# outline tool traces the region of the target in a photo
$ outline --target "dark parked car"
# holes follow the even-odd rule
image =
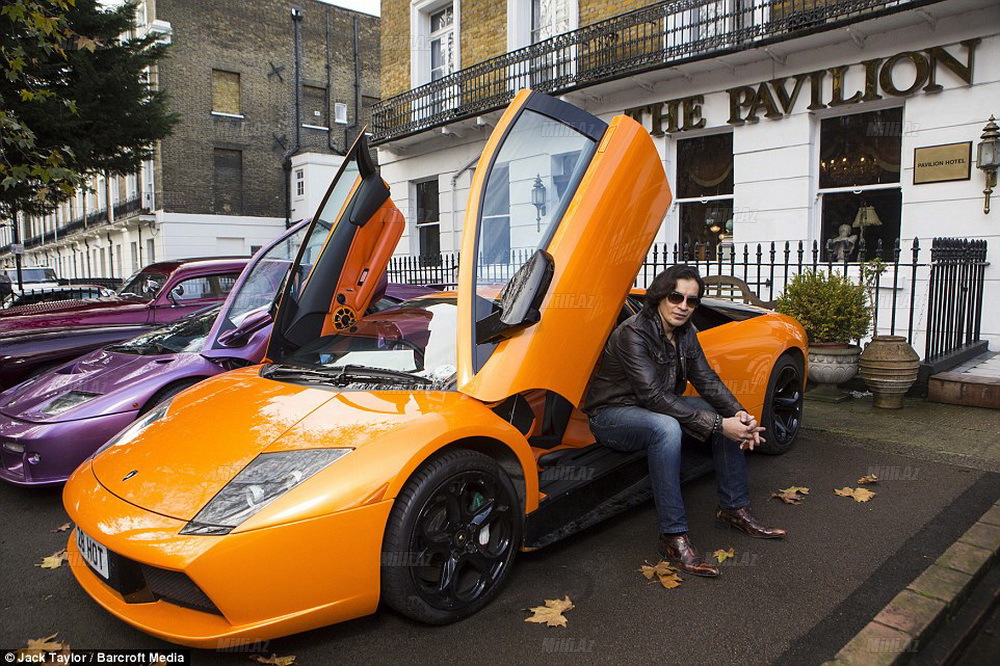
[[[221,304],[250,258],[229,257],[165,261],[149,265],[128,279],[114,296],[88,300],[56,301],[18,308],[19,312],[0,315],[0,389],[5,389],[32,375],[108,344],[122,341],[212,305]]]
[[[3,303],[5,310],[2,314],[11,315],[27,311],[22,308],[32,305],[56,301],[81,300],[112,296],[116,294],[115,290],[104,286],[93,284],[75,284],[11,294],[11,298]]]

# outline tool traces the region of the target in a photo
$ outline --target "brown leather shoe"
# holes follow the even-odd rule
[[[747,507],[742,507],[738,509],[726,509],[719,507],[716,512],[716,518],[721,524],[738,528],[750,536],[756,538],[782,538],[788,533],[786,529],[774,527],[766,527],[760,524],[752,515]]]
[[[658,549],[662,556],[673,563],[682,571],[695,575],[707,577],[715,577],[719,575],[719,569],[703,560],[701,556],[689,540],[687,534],[673,535],[661,534],[659,538]]]

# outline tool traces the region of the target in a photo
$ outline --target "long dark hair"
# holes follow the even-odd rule
[[[698,285],[698,296],[703,297],[705,283],[696,267],[684,264],[677,264],[666,269],[655,277],[647,289],[644,301],[644,314],[655,313],[661,301],[672,292],[676,290],[677,281],[683,279],[691,279],[696,281]]]

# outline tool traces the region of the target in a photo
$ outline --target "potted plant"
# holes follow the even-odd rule
[[[808,334],[809,378],[820,386],[808,394],[815,399],[839,401],[847,398],[839,391],[836,386],[853,378],[858,373],[858,359],[861,353],[860,346],[851,343],[867,334],[871,321],[871,311],[865,287],[836,272],[810,271],[793,276],[776,305],[776,310],[798,320]]]

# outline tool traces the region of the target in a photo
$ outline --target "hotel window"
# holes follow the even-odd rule
[[[715,259],[720,245],[731,243],[733,232],[733,191],[734,183],[733,160],[733,137],[731,132],[677,140],[677,172],[676,181],[677,201],[680,219],[679,230],[680,250],[688,253],[689,258]]]
[[[242,117],[241,113],[240,92],[240,73],[212,69],[212,113]]]
[[[900,233],[901,207],[900,171],[901,153],[902,108],[895,108],[824,119],[820,123],[819,193],[822,201],[821,258],[830,261],[857,261],[863,240],[866,260],[874,258],[880,242],[883,257],[890,257]]]
[[[436,265],[440,263],[440,239],[439,186],[437,178],[431,180],[415,183],[417,253],[422,265]]]

